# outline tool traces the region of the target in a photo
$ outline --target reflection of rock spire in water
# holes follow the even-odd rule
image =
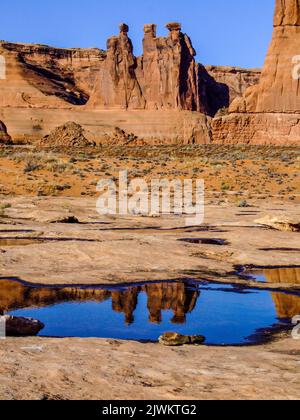
[[[290,319],[295,316],[300,314],[300,297],[295,296],[281,293],[272,293],[272,295],[276,308],[278,318],[285,319],[285,318]],[[268,283],[295,284],[300,284],[300,268],[279,268],[277,269],[270,269],[264,270],[264,274],[266,279]]]
[[[199,294],[197,291],[191,291],[185,283],[170,283],[168,284],[149,284],[142,289],[148,294],[148,307],[150,315],[150,322],[155,323],[160,323],[162,320],[162,311],[167,310],[171,310],[175,313],[172,322],[176,324],[184,324],[186,320],[186,314],[193,311]]]
[[[295,316],[300,314],[300,297],[285,294],[281,293],[272,293],[272,295],[276,308],[277,313],[277,317],[281,319],[291,319]]]
[[[184,324],[186,320],[186,314],[194,310],[199,295],[198,291],[193,290],[184,283],[172,283],[150,284],[140,287],[130,287],[125,290],[111,292],[104,289],[85,289],[68,287],[62,288],[38,287],[33,287],[27,286],[15,281],[5,280],[0,281],[0,310],[8,312],[17,309],[35,307],[41,307],[65,302],[88,301],[102,302],[110,298],[112,299],[112,309],[119,313],[124,313],[126,322],[129,325],[134,322],[134,313],[137,307],[138,301],[138,296],[140,292],[146,293],[148,297],[148,306],[150,323],[160,323],[162,320],[162,311],[171,310],[174,314],[172,322],[176,324]]]
[[[126,314],[125,315],[126,323],[129,325],[134,322],[134,312],[136,309],[138,301],[138,295],[141,288],[133,287],[123,292],[112,292],[112,307],[114,311]]]
[[[110,292],[102,289],[84,289],[72,287],[59,288],[43,287],[33,287],[27,286],[15,281],[7,280],[0,280],[0,310],[7,312],[18,309],[33,307],[41,307],[55,304],[63,302],[78,301],[93,301],[102,302],[110,298]]]
[[[267,282],[272,283],[299,284],[300,284],[300,268],[280,268],[276,269],[268,269],[264,270],[264,274],[266,278]]]

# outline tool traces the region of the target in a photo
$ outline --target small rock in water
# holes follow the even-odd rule
[[[192,335],[194,336],[190,336],[190,344],[193,345],[200,345],[204,343],[206,339],[204,336],[198,335]]]
[[[6,330],[6,335],[12,337],[36,336],[45,326],[43,323],[38,320],[27,318],[9,316],[0,317],[5,320]]]
[[[205,342],[205,338],[204,336],[196,335],[193,336],[183,335],[176,333],[171,333],[170,332],[163,334],[159,339],[159,343],[166,346],[173,346],[194,345],[199,345],[204,343]]]

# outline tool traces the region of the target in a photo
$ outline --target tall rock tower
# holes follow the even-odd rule
[[[156,25],[152,24],[144,26],[143,54],[141,61],[141,83],[146,100],[148,109],[178,109],[194,111],[200,111],[200,103],[198,87],[198,66],[195,61],[195,57],[196,53],[189,37],[181,32],[181,24],[177,22],[167,23],[166,27],[169,31],[169,37],[156,37]]]
[[[276,6],[274,20],[274,28],[272,40],[266,59],[259,84],[248,89],[243,98],[238,99],[231,104],[228,116],[216,119],[213,123],[214,141],[224,143],[248,143],[263,144],[267,143],[290,144],[300,144],[300,0],[276,0]]]
[[[104,67],[101,71],[98,78],[95,89],[88,104],[94,107],[106,108],[111,109],[115,108],[132,109],[144,109],[145,103],[135,72],[136,68],[136,59],[133,53],[133,44],[128,36],[129,26],[123,23],[119,26],[120,32],[119,36],[114,36],[108,39],[107,44],[107,55]]]

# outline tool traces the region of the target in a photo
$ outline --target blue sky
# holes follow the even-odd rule
[[[143,30],[144,23],[157,23],[159,36],[168,33],[164,27],[167,22],[176,20],[182,23],[184,32],[191,36],[194,46],[197,51],[197,59],[204,64],[233,65],[244,67],[258,67],[262,66],[272,33],[272,20],[275,0],[212,0],[114,0],[110,1],[92,0],[51,0],[46,1],[30,0],[1,0],[1,14],[0,39],[16,42],[28,42],[48,44],[60,47],[96,47],[105,48],[107,37],[118,33],[118,24],[123,21],[130,25],[130,36],[133,40],[136,56],[141,53]]]

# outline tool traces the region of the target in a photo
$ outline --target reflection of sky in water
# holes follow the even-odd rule
[[[162,322],[158,324],[149,322],[148,296],[144,291],[139,293],[137,306],[134,312],[134,322],[128,326],[125,321],[125,314],[113,311],[111,299],[101,302],[80,302],[60,303],[52,306],[33,309],[24,309],[11,312],[12,315],[30,317],[41,320],[46,326],[41,335],[46,336],[69,337],[92,337],[137,340],[157,340],[162,333],[170,331],[191,335],[200,334],[206,336],[208,344],[239,344],[248,342],[247,338],[255,333],[258,329],[267,328],[278,322],[275,304],[271,293],[266,291],[250,291],[239,293],[230,286],[210,285],[200,285],[200,294],[193,310],[186,314],[186,324],[175,324],[171,322],[175,313],[171,310],[162,310]],[[170,298],[176,300],[176,295]]]
[[[253,279],[258,282],[261,282],[266,283],[267,281],[266,277],[264,273],[254,273],[249,275],[254,278]]]

